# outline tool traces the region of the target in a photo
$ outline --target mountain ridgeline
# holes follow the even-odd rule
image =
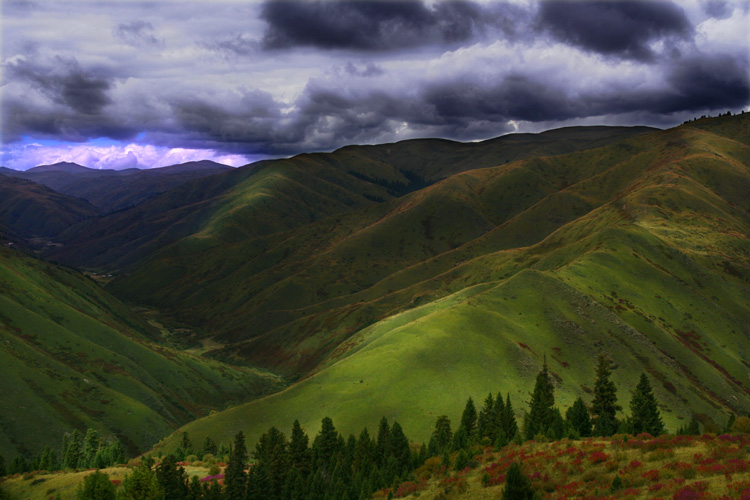
[[[156,354],[164,340],[145,311],[158,311],[159,322],[190,327],[172,333],[168,356],[188,356],[175,345],[202,354],[188,359],[237,374],[225,393],[246,402],[184,426],[197,443],[208,437],[229,443],[239,429],[253,442],[271,426],[289,429],[296,417],[304,428],[315,428],[323,417],[332,417],[343,434],[376,427],[381,416],[398,421],[412,439],[427,441],[435,415],[456,415],[469,395],[500,391],[522,399],[530,393],[545,354],[561,406],[569,408],[577,399],[592,403],[590,377],[599,354],[618,360],[611,377],[619,387],[631,387],[642,371],[650,374],[667,428],[676,429],[695,415],[704,426],[720,426],[729,414],[750,412],[750,326],[750,114],[701,120],[663,131],[641,127],[576,127],[465,144],[441,140],[416,140],[376,146],[350,146],[336,151],[263,162],[182,183],[116,212],[104,214],[101,203],[82,196],[100,212],[73,217],[55,232],[43,256],[53,262],[109,276],[99,284],[79,276],[104,309],[121,311],[108,323]],[[0,322],[4,337],[27,344],[37,329],[17,316]],[[23,259],[29,269],[41,266],[55,283],[63,269],[6,251],[2,259]],[[18,279],[16,302],[43,292]],[[66,425],[82,430],[94,420],[109,421],[114,417],[103,412],[84,422],[68,419]],[[274,374],[293,382],[284,391],[253,399],[281,385]],[[189,411],[164,423],[175,428],[196,414]],[[199,393],[192,402],[208,409],[216,400]],[[71,304],[72,297],[51,296],[49,305]],[[40,315],[64,327],[59,314],[47,310]],[[177,446],[177,433],[161,444],[166,450]],[[102,377],[101,387],[112,387],[115,381]],[[98,365],[76,370],[79,378]],[[255,379],[252,391],[238,386]],[[44,386],[27,384],[31,393]],[[67,281],[77,274],[64,269]]]

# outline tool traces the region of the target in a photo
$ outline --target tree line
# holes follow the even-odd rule
[[[606,356],[599,356],[596,367],[593,397],[588,406],[580,396],[563,414],[555,404],[555,390],[545,357],[519,427],[510,395],[489,394],[478,412],[472,398],[468,398],[455,432],[447,415],[437,417],[429,442],[420,446],[410,442],[399,423],[382,418],[373,438],[366,427],[357,435],[344,436],[337,431],[331,418],[323,418],[319,432],[312,441],[296,419],[288,436],[274,426],[261,436],[252,451],[248,451],[243,433],[239,431],[230,446],[217,445],[210,437],[206,438],[201,449],[205,456],[217,455],[228,462],[222,476],[216,466],[208,478],[189,477],[178,461],[184,459],[197,459],[189,435],[184,432],[176,453],[163,457],[157,466],[152,457],[146,457],[123,481],[118,490],[101,471],[88,475],[79,487],[78,500],[132,499],[175,500],[361,500],[384,488],[393,488],[403,481],[414,480],[416,471],[428,458],[439,457],[444,470],[459,470],[476,465],[473,458],[482,445],[502,448],[512,442],[519,444],[526,440],[545,440],[646,433],[657,436],[666,432],[657,402],[646,374],[641,375],[629,403],[630,414],[619,420],[616,414],[623,409],[618,403],[617,390],[611,378],[612,363]],[[83,437],[75,432],[64,439],[61,465],[66,468],[103,467],[123,459],[122,450],[116,441],[105,443],[92,429]],[[519,470],[513,469],[513,481],[506,482],[506,491],[512,486],[528,492],[528,486]],[[694,416],[690,423],[677,432],[683,434],[700,434],[700,425]]]
[[[89,428],[84,435],[77,430],[63,435],[62,444],[58,451],[47,445],[41,453],[28,459],[22,455],[18,455],[6,465],[4,457],[0,454],[0,477],[9,474],[22,473],[41,470],[50,471],[65,469],[85,469],[94,468],[98,469],[125,462],[125,451],[119,440],[113,437],[102,438],[96,430]]]

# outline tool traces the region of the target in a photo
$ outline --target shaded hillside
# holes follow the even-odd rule
[[[41,185],[23,179],[0,175],[0,224],[6,227],[9,232],[20,237],[40,237],[49,238],[55,236],[75,223],[98,214],[97,208],[84,200],[61,194]]]
[[[3,168],[0,173],[33,181],[70,196],[85,199],[105,213],[125,209],[139,204],[146,200],[188,181],[231,170],[232,167],[205,160],[151,169],[97,170],[66,162],[35,167],[26,171],[16,171]]]
[[[71,265],[115,269],[149,258],[151,254],[187,237],[196,236],[190,244],[199,243],[198,247],[180,250],[190,252],[228,242],[245,241],[301,226],[326,216],[392,199],[459,172],[496,165],[541,154],[554,154],[592,147],[655,130],[645,127],[576,127],[536,134],[509,135],[481,143],[466,144],[434,139],[408,141],[377,146],[347,147],[330,154],[304,154],[291,159],[261,162],[209,179],[187,183],[130,210],[82,224],[64,235],[65,248],[50,256]]]
[[[0,454],[9,457],[40,452],[45,445],[59,445],[63,433],[78,429],[95,428],[105,436],[116,435],[132,453],[149,446],[181,424],[231,403],[242,402],[279,387],[279,379],[263,372],[225,365],[186,354],[155,343],[160,337],[159,331],[108,294],[89,278],[2,247],[0,253],[0,377],[2,383],[2,401],[0,408]]]
[[[619,387],[631,387],[644,370],[651,375],[669,427],[674,429],[694,411],[705,424],[725,422],[727,412],[750,412],[750,388],[747,377],[750,342],[750,198],[750,119],[743,117],[717,119],[636,138],[599,149],[462,173],[406,197],[264,239],[264,245],[237,245],[204,250],[198,259],[165,254],[112,284],[117,293],[153,301],[216,332],[221,340],[235,342],[216,355],[235,356],[307,376],[285,391],[193,423],[187,428],[197,436],[216,435],[227,440],[226,429],[243,429],[252,440],[271,425],[286,429],[297,416],[305,428],[331,415],[345,434],[366,425],[373,429],[382,415],[399,420],[411,437],[427,439],[430,429],[423,423],[440,414],[457,414],[465,397],[500,390],[526,398],[545,353],[550,358],[563,408],[580,395],[590,403],[596,354],[606,353],[619,365],[612,376]],[[166,277],[181,277],[159,290]]]

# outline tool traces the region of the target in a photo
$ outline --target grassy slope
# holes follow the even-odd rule
[[[517,198],[515,194],[499,205],[487,197],[490,206],[465,206],[465,199],[455,199],[454,194],[430,196],[430,191],[416,193],[406,202],[373,203],[369,200],[391,200],[415,187],[453,173],[500,164],[538,154],[576,150],[644,133],[650,129],[593,127],[566,129],[535,135],[508,136],[479,144],[464,144],[436,140],[410,141],[380,146],[348,147],[331,154],[302,155],[293,159],[262,164],[253,172],[233,172],[218,189],[202,190],[200,198],[183,195],[186,186],[114,219],[107,218],[82,225],[67,235],[70,241],[81,240],[56,255],[61,258],[89,258],[88,263],[124,264],[135,261],[111,290],[130,300],[143,301],[167,311],[185,315],[181,319],[230,341],[262,334],[300,318],[300,312],[293,310],[319,303],[319,309],[327,309],[329,298],[355,293],[401,267],[412,265],[491,229],[499,217],[492,213],[503,206],[510,210]],[[521,188],[530,201],[537,199],[537,174],[529,172],[501,179],[506,190]],[[392,211],[403,211],[404,203],[413,203],[429,196],[427,203],[419,204],[419,211],[441,209],[455,220],[434,220],[411,210],[408,220],[390,217]],[[356,276],[341,270],[352,259],[367,263],[359,257],[377,254],[382,259],[386,250],[391,254],[370,269],[356,269]],[[366,227],[380,223],[403,233],[403,238],[383,238]],[[467,232],[446,242],[442,229],[464,225]],[[439,229],[424,245],[412,241],[424,225],[424,233]],[[330,260],[318,259],[310,265],[310,257],[336,246]],[[169,228],[155,240],[150,239],[152,228]],[[393,259],[390,245],[395,241],[403,258]],[[329,267],[342,276],[337,283],[331,283]],[[474,216],[487,219],[475,229]],[[379,241],[364,241],[371,234]],[[318,283],[321,267],[326,275]],[[313,278],[301,282],[304,273]],[[322,218],[320,225],[308,223]]]
[[[462,174],[369,212],[355,214],[363,227],[347,227],[342,218],[322,221],[302,232],[300,252],[311,256],[296,274],[263,290],[265,302],[293,304],[312,295],[304,288],[314,278],[321,288],[347,287],[355,279],[360,291],[292,311],[297,328],[279,329],[247,343],[246,357],[275,348],[282,365],[305,367],[304,355],[323,361],[316,372],[281,393],[190,423],[186,428],[197,440],[208,434],[225,441],[242,428],[251,442],[271,425],[288,429],[295,417],[311,429],[327,414],[344,433],[355,432],[366,423],[372,430],[382,414],[400,421],[411,438],[426,440],[435,416],[444,413],[457,420],[466,397],[482,398],[490,391],[512,392],[517,410],[522,408],[546,352],[558,381],[558,401],[564,408],[580,395],[589,401],[596,353],[607,352],[619,365],[613,376],[625,407],[640,371],[649,371],[671,429],[695,410],[706,423],[724,421],[727,409],[743,413],[750,411],[750,390],[746,377],[750,335],[745,318],[750,317],[750,220],[750,201],[743,195],[750,187],[750,136],[747,117],[735,117],[662,132],[611,147]],[[429,216],[452,224],[435,224],[430,238],[422,220]],[[399,254],[399,231],[416,235]],[[353,259],[364,248],[370,259]],[[536,190],[522,190],[536,178]],[[416,263],[407,267],[401,258],[412,258]],[[501,197],[514,196],[505,208]],[[380,317],[384,318],[368,327],[361,326]]]
[[[0,452],[9,458],[19,452],[36,454],[47,444],[58,444],[64,432],[91,427],[117,435],[133,451],[146,447],[182,423],[232,402],[240,402],[278,387],[278,381],[267,374],[199,358],[158,345],[150,339],[159,334],[91,280],[77,273],[33,259],[6,248],[0,248],[0,375],[3,394],[0,410]]]
[[[44,186],[25,180],[0,174],[0,223],[13,233],[26,237],[53,237],[77,222],[97,214],[97,208],[84,200],[60,194]]]
[[[164,259],[175,254],[195,253],[202,249],[233,242],[250,240],[304,225],[317,219],[392,198],[457,172],[495,165],[540,154],[568,152],[654,130],[644,127],[595,127],[563,129],[547,133],[509,136],[478,144],[464,144],[440,140],[421,140],[374,146],[344,148],[331,154],[304,154],[291,159],[262,162],[221,175],[185,184],[132,209],[100,219],[87,221],[62,236],[66,247],[50,256],[71,265],[111,270],[148,259],[161,250]],[[175,249],[169,247],[179,241]]]

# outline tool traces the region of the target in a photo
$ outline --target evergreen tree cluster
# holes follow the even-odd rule
[[[541,438],[558,439],[565,437],[576,438],[592,436],[610,436],[616,433],[638,434],[647,433],[656,436],[666,432],[654,394],[647,376],[642,374],[633,394],[630,404],[631,414],[621,421],[615,415],[623,408],[617,404],[617,389],[611,378],[611,362],[605,356],[599,355],[597,364],[593,399],[588,409],[580,396],[567,411],[564,418],[559,410],[554,405],[554,387],[551,381],[546,361],[537,377],[528,410],[525,416],[523,429],[526,439],[537,439]],[[697,421],[691,424],[691,432],[698,425]]]
[[[263,434],[251,452],[247,449],[243,433],[239,431],[230,447],[219,446],[208,436],[196,452],[188,433],[183,433],[177,453],[164,457],[157,466],[149,456],[126,477],[117,492],[106,475],[98,471],[87,476],[78,488],[78,500],[108,499],[127,500],[151,499],[156,500],[356,500],[368,498],[376,491],[413,479],[413,473],[429,457],[443,456],[443,466],[457,470],[472,466],[476,446],[494,446],[499,449],[511,442],[521,443],[524,439],[553,439],[611,435],[616,432],[634,434],[645,432],[655,436],[665,432],[657,402],[646,374],[642,374],[630,400],[630,415],[618,421],[617,389],[611,379],[612,364],[605,356],[598,356],[592,401],[589,406],[579,397],[563,415],[555,405],[554,385],[545,359],[536,381],[521,429],[518,425],[510,396],[488,394],[478,412],[472,397],[467,400],[457,429],[454,433],[447,415],[438,416],[428,446],[412,447],[399,423],[382,418],[374,438],[365,427],[357,436],[342,437],[329,417],[323,418],[320,431],[311,442],[298,420],[294,422],[289,438],[274,426]],[[65,436],[59,456],[50,447],[30,462],[19,456],[8,465],[0,455],[0,474],[63,468],[101,468],[125,461],[122,447],[117,440],[103,440],[92,428],[83,436],[77,431]],[[191,478],[177,462],[195,453],[218,455],[229,460],[223,475],[223,485],[214,477],[202,480],[195,476]],[[503,498],[532,498],[534,494],[520,468],[515,464],[508,472]],[[694,415],[689,424],[678,431],[682,434],[699,434],[700,426]]]
[[[0,475],[21,473],[39,470],[51,471],[63,469],[75,469],[102,468],[125,462],[125,454],[122,445],[116,438],[104,439],[93,429],[88,429],[84,436],[76,429],[70,434],[65,434],[62,439],[62,444],[59,452],[48,446],[38,455],[29,459],[21,455],[16,456],[6,467],[4,458],[0,455]]]

